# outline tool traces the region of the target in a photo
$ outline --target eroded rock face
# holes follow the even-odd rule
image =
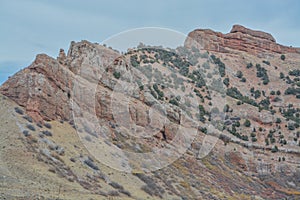
[[[197,29],[189,33],[188,37],[185,42],[185,46],[190,47],[194,46],[202,49],[210,51],[214,51],[224,53],[228,53],[234,50],[243,51],[249,53],[253,55],[259,55],[265,53],[300,53],[300,49],[298,48],[287,47],[276,43],[276,41],[271,34],[259,31],[252,30],[244,27],[240,25],[234,25],[230,33],[225,34],[206,29]]]
[[[244,34],[251,35],[251,36],[267,40],[270,40],[272,42],[276,42],[275,38],[271,35],[271,34],[260,31],[252,30],[244,27],[240,25],[234,25],[231,30],[230,33],[235,33],[239,32]]]
[[[76,43],[72,41],[67,57],[63,49],[60,50],[59,55],[57,59],[52,58],[44,54],[37,55],[35,61],[28,67],[20,71],[4,83],[0,88],[0,92],[25,108],[28,114],[36,121],[60,119],[69,120],[72,118],[72,107],[70,101],[73,93],[77,93],[74,83],[77,79],[78,76],[93,83],[97,83],[101,77],[101,73],[105,70],[106,65],[112,63],[115,58],[119,56],[117,52],[99,45],[85,41]],[[83,100],[87,97],[82,97],[82,103],[88,105],[90,104],[88,100]]]
[[[71,115],[69,101],[71,93],[70,89],[72,84],[72,79],[73,75],[70,70],[60,65],[58,61],[44,54],[42,54],[37,56],[34,62],[26,69],[22,70],[12,77],[1,86],[1,93],[12,99],[20,105],[26,108],[27,113],[37,121],[41,121],[43,119],[48,120],[60,118],[63,119],[69,119]]]

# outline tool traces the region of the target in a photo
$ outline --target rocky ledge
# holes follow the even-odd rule
[[[185,42],[185,46],[190,47],[194,46],[208,51],[213,51],[223,53],[227,53],[231,52],[235,50],[246,52],[253,55],[260,55],[266,53],[277,53],[281,54],[286,53],[300,53],[300,48],[289,47],[278,44],[274,38],[271,34],[260,31],[252,30],[247,28],[240,25],[234,25],[230,33],[224,34],[219,32],[215,32],[209,29],[197,29],[188,34],[188,36]]]

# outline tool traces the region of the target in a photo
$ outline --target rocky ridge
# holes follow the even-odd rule
[[[67,54],[61,49],[56,60],[44,54],[38,55],[33,63],[13,76],[1,86],[0,92],[23,108],[28,116],[24,118],[39,126],[49,122],[57,125],[61,121],[60,131],[50,134],[46,132],[48,140],[32,138],[40,136],[31,131],[29,136],[23,136],[28,140],[33,153],[47,164],[57,169],[52,171],[77,183],[90,193],[102,196],[113,196],[117,193],[123,197],[132,198],[120,185],[113,184],[98,171],[104,167],[95,160],[109,162],[121,156],[111,147],[138,152],[145,150],[167,147],[171,149],[181,149],[172,142],[174,138],[180,142],[190,137],[175,138],[179,125],[185,128],[194,128],[193,119],[199,121],[195,138],[185,154],[169,166],[155,172],[143,173],[143,167],[136,159],[129,163],[125,158],[121,163],[132,173],[127,173],[126,178],[114,179],[122,182],[137,179],[147,184],[140,189],[145,193],[128,191],[134,194],[133,199],[140,198],[147,193],[149,198],[200,198],[204,199],[221,198],[248,199],[298,197],[300,185],[297,181],[299,174],[299,150],[297,134],[297,116],[299,101],[294,95],[284,93],[291,87],[298,88],[297,70],[300,63],[299,49],[279,45],[270,34],[245,28],[236,24],[228,34],[217,33],[213,31],[198,29],[190,33],[185,42],[185,46],[172,51],[168,51],[150,47],[132,50],[123,55],[112,49],[86,41],[72,42]],[[98,140],[102,144],[103,154],[95,159],[90,155],[85,159],[82,155],[83,145],[91,148]],[[128,105],[127,99],[117,95],[118,87],[128,84],[128,80],[134,80],[136,84]],[[68,136],[77,141],[76,145],[69,145],[68,139],[63,139],[63,121],[68,121],[74,129],[68,131]],[[149,117],[149,113],[153,105],[164,105],[166,120],[157,112],[153,121]],[[56,148],[44,149],[44,140],[51,144],[57,142],[61,147],[68,146],[64,152],[57,155]],[[133,137],[143,133],[149,133],[149,127],[159,130],[154,135],[144,135],[139,141]],[[118,192],[112,193],[99,193],[109,185],[113,185]],[[98,133],[92,123],[95,119],[105,134]],[[227,94],[226,98],[220,98],[214,88],[221,89]],[[76,152],[78,159],[75,165],[70,164],[70,159],[74,160],[72,152]],[[208,156],[200,150],[212,148],[206,143],[214,146]],[[281,73],[290,74],[293,69],[291,78],[279,78]],[[208,122],[217,124],[213,131],[206,126]],[[83,176],[91,167],[93,171],[87,178]],[[182,136],[193,135],[192,131],[185,131]],[[122,116],[125,121],[119,123],[117,116]],[[206,87],[202,82],[210,83],[213,87]],[[78,173],[80,167],[85,166],[83,173]],[[217,127],[220,117],[222,127]],[[43,157],[48,150],[53,153]],[[263,75],[263,79],[257,75],[259,71]],[[128,109],[127,115],[123,112],[124,108]],[[250,120],[250,125],[246,125],[246,119]],[[279,57],[285,54],[285,60]],[[78,135],[82,144],[78,144]],[[272,144],[266,145],[266,140]],[[46,159],[55,160],[50,162]],[[54,166],[61,161],[60,165]]]
[[[276,41],[272,35],[261,31],[257,31],[246,28],[240,25],[234,25],[229,33],[225,34],[207,29],[197,29],[188,34],[188,37],[185,43],[186,46],[197,46],[200,48],[210,51],[220,52],[224,53],[228,53],[234,50],[243,51],[253,55],[262,56],[267,53],[277,53],[281,54],[286,53],[300,53],[300,48],[287,47],[276,43]]]

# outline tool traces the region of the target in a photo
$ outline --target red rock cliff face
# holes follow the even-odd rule
[[[20,71],[5,82],[0,88],[0,92],[25,108],[27,113],[36,121],[59,119],[68,120],[72,120],[72,106],[70,101],[74,92],[74,84],[75,76],[79,76],[91,82],[97,82],[101,74],[104,70],[106,66],[113,62],[114,59],[120,55],[112,50],[99,45],[84,41],[76,43],[72,42],[67,56],[61,48],[58,59],[52,58],[44,54],[37,55],[35,61],[28,67]],[[84,100],[82,102],[87,104]],[[82,97],[83,99],[87,97]]]
[[[197,29],[189,33],[188,37],[185,42],[185,47],[190,47],[194,46],[202,49],[210,51],[214,51],[224,53],[228,53],[233,50],[243,51],[255,55],[259,55],[265,53],[277,53],[281,54],[286,53],[300,53],[300,49],[298,48],[287,47],[276,43],[276,41],[273,36],[267,33],[259,31],[252,30],[239,25],[234,25],[230,33],[225,34],[206,29]]]

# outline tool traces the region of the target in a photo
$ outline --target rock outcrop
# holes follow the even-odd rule
[[[67,57],[62,48],[57,59],[52,58],[44,54],[37,55],[37,56],[33,63],[28,67],[22,70],[6,81],[0,88],[0,92],[25,108],[28,114],[36,121],[60,119],[66,120],[70,120],[72,115],[70,100],[72,95],[74,92],[74,84],[75,76],[80,76],[92,82],[97,82],[106,65],[112,63],[115,58],[119,56],[117,52],[99,45],[85,41],[76,43],[72,41]]]
[[[189,33],[188,37],[185,42],[185,46],[190,47],[194,46],[202,49],[210,51],[214,51],[224,53],[228,53],[234,50],[243,51],[253,55],[260,55],[266,53],[277,53],[281,54],[286,53],[300,53],[300,49],[291,47],[284,46],[276,43],[276,41],[272,35],[261,31],[257,31],[246,28],[240,25],[234,25],[230,33],[225,34],[207,29],[197,29]]]

